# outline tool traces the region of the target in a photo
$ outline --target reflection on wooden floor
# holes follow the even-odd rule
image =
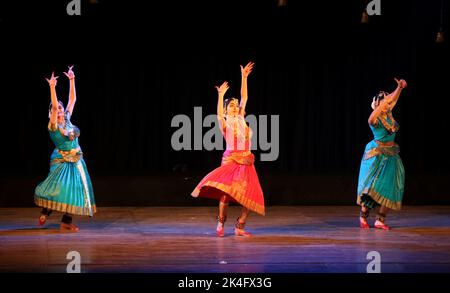
[[[374,250],[381,254],[381,272],[450,272],[450,206],[405,207],[401,212],[394,212],[387,217],[393,231],[371,230],[358,229],[358,208],[346,206],[269,206],[265,218],[252,213],[249,219],[248,230],[255,235],[250,238],[238,238],[233,235],[234,220],[241,210],[233,205],[230,209],[225,238],[216,238],[215,233],[216,207],[100,207],[97,216],[93,218],[74,218],[81,230],[77,233],[60,232],[59,227],[60,215],[54,213],[44,228],[37,228],[38,208],[0,208],[0,272],[65,272],[69,261],[66,257],[69,251],[78,251],[81,256],[81,272],[291,272],[365,272],[368,264],[367,253]],[[374,220],[371,214],[371,225]]]

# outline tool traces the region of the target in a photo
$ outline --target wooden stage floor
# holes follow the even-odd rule
[[[314,273],[328,272],[351,273],[365,273],[368,264],[367,255],[369,251],[378,251],[381,257],[381,272],[450,272],[450,206],[410,206],[389,215],[388,222],[394,229],[390,231],[374,230],[362,230],[358,228],[358,208],[354,206],[268,206],[266,217],[251,214],[247,229],[255,235],[250,238],[234,237],[233,232],[234,222],[241,210],[233,205],[230,209],[225,238],[216,238],[215,233],[216,207],[99,207],[99,213],[93,218],[75,218],[81,230],[77,233],[60,232],[59,227],[60,214],[53,214],[44,229],[36,227],[39,208],[0,208],[0,272],[66,272],[68,251],[76,251],[81,254],[81,272],[182,272],[255,273],[263,272]],[[374,217],[373,213],[370,220],[372,225]]]

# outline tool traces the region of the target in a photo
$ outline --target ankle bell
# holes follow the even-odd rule
[[[224,224],[226,222],[227,218],[227,216],[222,216],[224,217],[217,216],[217,218],[216,218],[218,222]]]
[[[364,212],[361,210],[360,211],[360,217],[366,219],[370,216],[369,215],[370,211],[368,210]]]
[[[377,212],[376,220],[383,223],[385,222],[386,214],[378,213]]]
[[[245,222],[243,223],[242,224],[239,220],[241,219],[239,218],[238,217],[236,223],[235,228],[240,229],[244,229],[245,227]]]

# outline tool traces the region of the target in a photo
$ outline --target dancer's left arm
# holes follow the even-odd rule
[[[67,110],[70,114],[71,117],[75,105],[76,99],[75,79],[75,75],[72,69],[73,67],[74,66],[69,66],[69,68],[68,72],[64,72],[64,73],[68,78],[70,83],[69,96],[69,100],[67,106]]]
[[[240,115],[244,116],[245,114],[245,109],[247,102],[248,98],[248,94],[247,79],[253,68],[254,63],[253,62],[249,62],[244,68],[241,64],[241,94],[240,107],[239,112],[240,110]]]

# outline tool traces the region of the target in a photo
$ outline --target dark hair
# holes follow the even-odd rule
[[[58,104],[60,104],[64,109],[64,104],[59,100],[58,99]],[[52,107],[52,103],[50,103],[49,107],[49,111],[51,111]]]
[[[375,98],[378,102],[379,101],[383,100],[385,96],[387,93],[383,91],[379,91],[375,96]]]

